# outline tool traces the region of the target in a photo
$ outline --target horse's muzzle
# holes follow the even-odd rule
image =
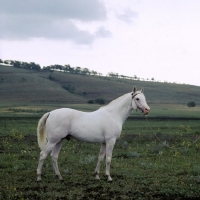
[[[143,114],[146,115],[148,115],[150,111],[150,108],[144,108],[143,110]]]

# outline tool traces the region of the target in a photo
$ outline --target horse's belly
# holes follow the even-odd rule
[[[72,132],[70,135],[74,138],[80,141],[89,142],[94,142],[103,143],[105,142],[105,138],[104,138],[103,134],[95,133],[96,132],[88,133],[90,132],[86,133],[82,132],[77,133],[73,132],[75,133]]]

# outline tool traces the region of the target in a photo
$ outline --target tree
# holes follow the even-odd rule
[[[191,101],[187,103],[187,106],[190,107],[195,107],[196,105],[194,101]]]
[[[82,71],[82,74],[85,75],[90,75],[91,72],[90,72],[88,68],[84,68]]]
[[[75,71],[76,74],[80,74],[81,72],[81,67],[77,67],[76,66]]]
[[[51,70],[50,66],[45,66],[47,67],[43,67],[43,70],[50,71]]]
[[[29,67],[27,68],[34,70],[40,70],[41,69],[40,65],[34,63],[34,62],[30,62],[32,63],[28,64]]]
[[[97,75],[97,72],[93,70],[91,71],[91,75]]]
[[[108,74],[109,77],[114,77],[118,78],[119,74],[118,73],[110,72]]]
[[[20,62],[19,61],[15,61],[14,66],[14,67],[19,68],[20,68]]]
[[[106,103],[105,102],[102,98],[97,98],[96,100],[95,98],[95,103],[102,105]]]
[[[90,100],[86,103],[90,104],[94,104],[94,101],[92,100]]]
[[[70,73],[72,73],[73,68],[70,68],[72,67],[68,64],[64,66],[64,71]]]

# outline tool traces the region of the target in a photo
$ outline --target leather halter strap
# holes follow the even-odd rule
[[[132,100],[136,95],[141,94],[141,92],[137,92],[134,94],[132,94]]]

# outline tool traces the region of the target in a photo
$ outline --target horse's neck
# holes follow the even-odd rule
[[[117,119],[117,116],[120,120],[121,119],[122,124],[124,123],[127,118],[130,114],[132,110],[131,101],[131,93],[127,93],[129,94],[124,95],[124,97],[119,99],[119,101],[114,102],[116,103],[111,103],[111,104],[107,106],[107,108]]]

